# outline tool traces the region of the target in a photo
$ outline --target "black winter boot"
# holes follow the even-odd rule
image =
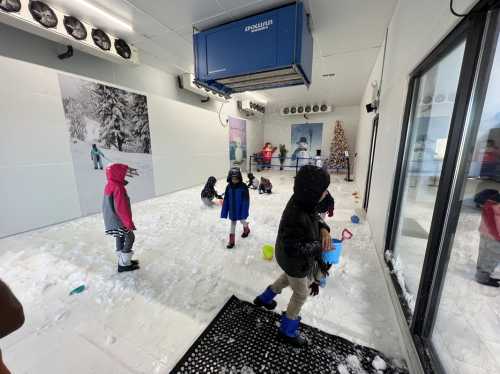
[[[140,269],[140,266],[137,264],[131,263],[131,265],[126,266],[122,266],[118,265],[118,273],[134,271]]]

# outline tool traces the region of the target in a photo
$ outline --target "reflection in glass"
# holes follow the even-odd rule
[[[464,154],[468,155],[467,177],[463,186],[459,220],[451,247],[451,254],[442,291],[437,317],[432,334],[432,343],[447,373],[500,373],[500,290],[499,286],[500,268],[500,175],[500,46],[497,27],[493,45],[485,48],[493,48],[492,58],[485,62],[485,67],[480,75],[478,85],[480,93],[475,99],[474,106],[479,112],[477,137],[466,142]]]
[[[418,80],[412,110],[407,149],[406,173],[403,177],[403,191],[400,200],[399,217],[392,261],[411,310],[414,309],[430,227],[447,141],[462,62],[465,44],[462,43],[429,70]]]

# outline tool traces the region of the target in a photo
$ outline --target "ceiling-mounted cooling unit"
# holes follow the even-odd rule
[[[42,1],[28,0],[0,0],[0,22],[4,23],[64,45],[70,45],[74,48],[101,58],[120,63],[124,62],[138,64],[139,58],[137,49],[127,44],[124,40],[116,38],[102,30],[71,15],[64,14],[57,9]]]
[[[225,102],[230,98],[223,95],[208,88],[195,83],[194,80],[194,75],[189,73],[184,73],[178,77],[179,85],[180,88],[188,90],[196,94],[205,98],[211,98],[218,101]]]
[[[304,115],[319,114],[328,113],[333,111],[333,107],[331,105],[321,104],[299,104],[297,105],[282,107],[281,111],[281,115],[286,116]]]
[[[221,93],[230,94],[248,91],[299,85],[310,85],[312,73],[313,40],[304,6],[300,1],[269,11],[222,25],[197,33],[193,37],[195,60],[196,81]]]
[[[265,104],[257,102],[253,100],[245,100],[241,101],[238,101],[238,109],[243,112],[247,115],[264,115],[265,113]]]

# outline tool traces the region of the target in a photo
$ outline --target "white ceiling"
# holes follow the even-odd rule
[[[309,89],[299,86],[258,92],[273,104],[286,104],[310,102],[323,102],[339,106],[359,104],[370,73],[385,35],[385,31],[398,0],[305,0],[306,7],[311,12],[315,45],[313,72],[313,83]],[[191,38],[193,26],[202,29],[291,2],[286,0],[87,0],[109,13],[133,25],[133,31],[128,31],[91,10],[81,0],[46,0],[49,4],[98,26],[115,35],[123,38],[139,48],[142,62],[174,74],[193,71],[193,58]],[[334,78],[323,78],[322,74],[335,73]]]

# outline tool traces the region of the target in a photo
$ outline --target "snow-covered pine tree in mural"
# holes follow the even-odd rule
[[[82,105],[73,98],[63,98],[63,105],[66,117],[69,121],[69,130],[71,138],[76,140],[85,141],[87,134],[87,129],[86,124],[84,118],[84,111]]]
[[[128,93],[122,90],[100,84],[95,84],[91,91],[91,101],[95,115],[99,121],[101,126],[99,134],[99,143],[103,144],[108,148],[115,147],[118,151],[123,151],[124,144],[129,140],[132,135],[132,124],[130,120],[127,121],[127,114],[129,110],[128,106],[129,102]]]
[[[147,100],[146,96],[140,95],[135,95],[131,113],[133,126],[133,133],[135,137],[139,140],[140,151],[144,153],[151,153],[151,139],[149,125],[148,109],[147,104]]]
[[[336,121],[336,125],[334,131],[334,136],[331,143],[330,156],[328,162],[328,169],[342,169],[346,167],[346,162],[345,153],[348,149],[347,141],[346,140],[343,127],[341,121]]]

